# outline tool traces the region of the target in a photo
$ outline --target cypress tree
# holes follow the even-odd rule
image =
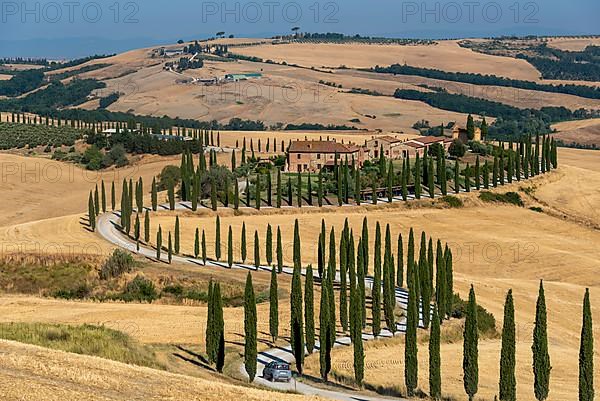
[[[436,400],[441,400],[441,367],[440,344],[440,319],[437,308],[434,306],[433,314],[431,324],[429,343],[429,389],[430,397]]]
[[[394,184],[393,180],[394,176],[393,167],[392,161],[389,161],[389,166],[387,170],[387,189],[388,201],[390,204],[393,200],[393,184]]]
[[[348,250],[348,246],[347,244],[349,232],[347,226],[346,226],[342,233],[340,241],[340,307],[339,309],[340,323],[344,332],[348,331],[348,309],[347,288]]]
[[[489,165],[487,159],[484,163],[483,170],[483,185],[485,189],[489,189]]]
[[[106,193],[105,184],[103,180],[102,179],[101,186],[101,200],[102,212],[105,213],[106,213]]]
[[[421,195],[421,163],[419,153],[417,153],[415,162],[414,171],[414,179],[415,193],[415,197],[416,199],[420,199]]]
[[[271,266],[273,261],[272,242],[272,229],[270,224],[267,225],[266,240],[266,260],[268,265]]]
[[[98,188],[97,184],[96,184],[94,192],[94,200],[95,214],[96,216],[99,215],[100,211],[100,204]]]
[[[304,305],[305,309],[305,326],[306,348],[308,353],[312,354],[315,344],[315,334],[314,311],[314,300],[313,277],[313,272],[312,265],[308,265],[306,272]]]
[[[298,219],[295,220],[294,229],[293,252],[293,257],[294,269],[299,270],[301,269],[301,249],[299,229],[299,224]]]
[[[399,288],[404,286],[404,257],[403,242],[402,233],[398,234],[397,247],[397,265],[396,280],[396,284]]]
[[[544,290],[542,281],[540,281],[539,291],[536,308],[536,315],[533,336],[532,352],[533,356],[534,390],[535,397],[539,401],[545,400],[548,396],[549,392],[549,383],[551,367],[550,362],[550,357],[548,352],[547,325],[546,308]]]
[[[593,327],[589,291],[586,287],[583,305],[583,317],[580,344],[579,359],[579,401],[593,401],[594,397],[594,351]]]
[[[385,248],[383,267],[383,291],[384,313],[387,328],[393,333],[396,331],[396,326],[394,314],[394,310],[396,302],[395,295],[395,278],[394,270],[395,270],[392,253],[391,242],[391,233],[389,224],[386,225]]]
[[[460,168],[459,167],[459,163],[457,159],[454,164],[454,191],[457,195],[460,191],[459,177],[460,171],[459,173]]]
[[[207,256],[207,248],[205,232],[203,229],[202,232],[201,244],[202,258],[203,262],[206,266]]]
[[[335,230],[333,226],[330,232],[329,255],[327,271],[328,278],[329,276],[333,281],[336,273],[336,265],[337,267],[336,258],[336,251]],[[333,315],[329,316],[333,318]]]
[[[330,312],[329,306],[329,292],[322,287],[320,303],[320,314],[319,321],[320,319],[319,340],[320,374],[324,381],[328,381],[328,375],[331,369],[331,352],[330,341],[331,335],[329,331],[331,328],[329,312]]]
[[[249,377],[249,382],[253,381],[256,374],[257,364],[257,316],[255,296],[252,281],[252,277],[250,272],[248,272],[245,289],[244,304],[244,317],[245,339],[244,359],[245,365],[245,369]]]
[[[195,230],[194,250],[194,257],[197,259],[200,254],[200,247],[199,230],[197,227]]]
[[[95,231],[96,225],[96,216],[94,202],[91,190],[89,195],[88,202],[88,213],[89,225],[92,231]]]
[[[246,176],[246,185],[245,189],[246,205],[248,207],[250,207],[250,189],[249,178],[250,177]]]
[[[228,256],[227,260],[229,268],[232,268],[233,264],[233,237],[232,228],[233,227],[229,226],[228,235],[228,248],[227,246],[228,252]]]
[[[324,262],[325,258],[324,253],[325,252],[324,245],[324,239],[322,231],[319,235],[317,247],[317,251],[318,265],[317,265],[319,277],[322,279],[324,278],[323,271],[324,273]],[[323,223],[324,225],[324,220]]]
[[[378,221],[376,224],[374,254],[374,270],[372,292],[372,328],[373,336],[376,337],[379,335],[381,327],[380,328],[381,320],[381,278],[382,274],[381,267],[381,250],[382,246],[381,241],[381,229],[380,224]]]
[[[168,188],[168,195],[169,207],[171,211],[175,210],[175,193],[174,184],[171,182],[170,181]]]
[[[175,226],[174,241],[174,248],[175,254],[179,254],[180,250],[180,227],[179,216],[176,216]]]
[[[134,228],[134,237],[136,241],[137,250],[139,251],[139,245],[141,230],[139,217],[139,213],[136,212],[136,218]]]
[[[162,230],[160,225],[157,232],[156,247],[156,257],[159,261],[160,259],[162,247]]]
[[[150,241],[150,223],[149,212],[150,211],[146,210],[144,220],[144,242],[147,243]]]
[[[475,167],[475,186],[477,190],[480,190],[481,185],[480,174],[480,162],[479,155],[477,155]]]
[[[289,206],[293,206],[293,193],[291,179],[288,175],[287,184],[287,198],[288,204]]]
[[[403,162],[403,166],[401,174],[401,192],[403,201],[407,201],[408,191],[407,187],[408,183],[406,163],[406,159],[404,159]]]
[[[155,177],[153,179],[151,189],[151,200],[152,210],[155,211],[157,210],[158,204],[157,186]],[[114,182],[113,184],[113,189],[114,187]]]
[[[237,210],[239,209],[240,201],[239,188],[239,184],[237,178],[234,178],[234,209]]]
[[[427,182],[430,198],[434,199],[435,195],[434,174],[434,169],[433,158],[431,157],[430,156],[429,161],[427,178],[428,180]]]
[[[361,235],[363,247],[363,255],[365,275],[368,275],[368,271],[369,249],[369,234],[367,217],[364,217],[363,220],[362,227],[362,231]]]
[[[282,202],[282,188],[281,175],[281,171],[279,168],[277,171],[276,193],[276,206],[277,208],[281,208]]]
[[[446,288],[446,293],[447,297],[446,304],[446,312],[449,316],[452,311],[454,298],[453,287],[453,262],[452,253],[446,244],[446,247],[444,253],[444,260],[446,267],[446,277],[447,281]]]
[[[492,175],[492,185],[493,187],[497,187],[498,183],[499,165],[498,162],[498,157],[496,156],[494,156],[493,168]]]
[[[296,367],[299,374],[302,375],[302,370],[304,355],[303,322],[301,276],[300,260],[294,254],[294,267],[291,292],[291,316],[290,323],[291,347],[296,363]],[[294,252],[296,254],[296,243],[298,243],[298,252],[299,250],[299,242],[295,241]],[[297,234],[297,230],[295,232],[295,239]],[[296,222],[296,229],[297,227],[297,220]]]
[[[216,217],[215,232],[215,257],[218,262],[221,258],[221,236],[220,221],[220,217],[218,216]]]
[[[307,192],[308,204],[311,206],[313,206],[312,190],[312,182],[311,175],[310,171],[309,171],[307,179]]]
[[[465,181],[464,185],[467,193],[471,191],[470,170],[470,167],[468,162],[464,173],[464,181]]]
[[[296,189],[297,201],[298,207],[302,207],[302,177],[300,171],[298,171],[297,176],[297,182]]]
[[[364,377],[364,354],[362,334],[361,325],[357,324],[355,326],[353,339],[354,357],[354,364],[355,382],[361,388]],[[354,298],[360,297],[359,291],[354,291]],[[357,307],[355,314],[360,310]],[[355,304],[361,302],[360,299],[357,303],[355,300]]]
[[[504,317],[502,333],[502,341],[500,361],[499,396],[500,401],[516,401],[515,355],[515,331],[514,308],[512,290],[509,290],[507,294],[504,309]]]
[[[216,351],[216,370],[222,374],[225,360],[225,349],[224,326],[223,306],[221,292],[219,282],[216,285],[216,290],[214,296],[215,301],[214,312],[215,347]]]
[[[318,206],[321,207],[323,206],[323,184],[322,169],[319,169],[318,178],[317,196]]]
[[[358,302],[356,303],[357,311],[359,315],[358,323],[360,328],[366,327],[366,313],[365,290],[365,280],[367,259],[366,259],[364,254],[365,246],[362,242],[361,248],[361,252],[358,253],[356,267],[356,286],[357,298]]]
[[[360,169],[356,168],[358,169],[355,169],[354,178],[355,179],[354,192],[355,193],[354,198],[356,204],[359,205],[361,204],[361,190],[362,192],[361,185],[361,178]]]
[[[208,291],[207,314],[207,321],[205,333],[205,344],[208,363],[211,364],[216,360],[215,349],[214,345],[215,343],[215,333],[216,335],[214,316],[215,318],[214,309],[215,306],[214,301],[214,295],[215,285],[211,279],[209,283]]]
[[[111,210],[113,211],[115,210],[116,202],[116,198],[115,187],[114,180],[111,185]]]
[[[407,310],[405,341],[405,384],[407,391],[407,395],[410,397],[414,396],[418,383],[417,332],[418,318],[418,300],[416,290],[416,282],[417,279],[415,270],[409,270],[407,279],[409,283],[409,292]]]
[[[277,264],[278,272],[282,274],[283,268],[283,255],[282,240],[280,227],[278,225],[277,232],[277,241],[276,250]]]
[[[271,270],[271,277],[269,295],[269,307],[270,305],[269,326],[270,334],[273,342],[277,341],[278,335],[278,328],[279,324],[278,313],[278,282],[276,270],[274,265]]]
[[[260,257],[260,245],[259,240],[258,231],[255,231],[254,240],[254,265],[256,270],[260,269],[261,264]]]
[[[447,292],[447,287],[446,266],[442,248],[441,242],[438,238],[436,254],[436,292],[435,294],[438,313],[441,320],[445,317],[448,309],[447,300],[448,299]]]
[[[470,401],[472,401],[478,389],[478,380],[479,376],[478,367],[478,341],[477,308],[475,294],[473,286],[471,286],[468,303],[464,330],[463,357],[463,382],[465,391],[468,396]]]
[[[257,174],[256,178],[255,189],[255,206],[257,210],[260,210],[261,204],[261,175]]]
[[[211,210],[216,211],[218,207],[217,200],[217,186],[214,178],[211,174],[210,183],[210,191],[211,191],[210,195],[211,205]]]
[[[241,253],[242,263],[246,263],[247,253],[246,230],[245,222],[243,222],[241,233]]]

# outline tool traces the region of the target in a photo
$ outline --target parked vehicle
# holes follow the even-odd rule
[[[263,371],[263,378],[270,381],[284,381],[289,382],[292,376],[290,366],[288,363],[272,362],[267,364]]]

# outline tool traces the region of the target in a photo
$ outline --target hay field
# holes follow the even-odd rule
[[[536,189],[535,197],[544,203],[557,210],[562,214],[575,219],[596,228],[600,228],[600,212],[597,207],[600,203],[600,152],[575,149],[559,148],[559,163],[563,165],[559,170],[560,178],[549,182]]]
[[[98,358],[56,351],[9,341],[0,341],[0,385],[3,389],[3,400],[63,400],[67,399],[92,400],[140,399],[149,400],[191,400],[214,401],[241,399],[253,401],[261,401],[276,396],[278,400],[287,401],[314,399],[319,398],[272,392],[229,384],[119,363]]]
[[[164,166],[171,164],[179,165],[180,156],[169,157],[145,156],[138,164],[120,169],[111,169],[101,172],[87,171],[75,165],[51,160],[46,158],[28,157],[4,153],[0,153],[0,178],[3,190],[3,200],[0,204],[0,227],[79,213],[85,211],[87,207],[87,197],[90,190],[104,179],[107,192],[107,201],[110,205],[110,185],[114,180],[118,195],[120,194],[123,179],[143,177],[145,183],[148,189],[154,175],[158,174]]]
[[[315,123],[353,126],[363,129],[374,130],[415,132],[411,127],[416,122],[426,117],[434,124],[451,121],[464,121],[467,115],[437,109],[420,102],[398,100],[387,96],[372,96],[347,93],[347,89],[340,89],[318,84],[319,80],[329,81],[338,79],[330,74],[306,72],[297,68],[242,62],[207,62],[203,69],[191,72],[187,71],[182,75],[163,70],[161,66],[147,67],[127,76],[107,81],[107,88],[101,91],[101,95],[115,91],[124,92],[123,96],[108,108],[112,111],[127,111],[158,116],[167,115],[210,121],[228,122],[233,117],[262,121],[268,125],[280,123]],[[181,79],[222,77],[229,72],[263,72],[263,79],[239,82],[231,82],[216,86],[177,83]],[[359,87],[380,91],[391,96],[396,88],[396,83],[345,77],[340,83],[346,88]]]
[[[557,37],[555,38],[547,38],[548,46],[568,51],[580,51],[584,50],[586,46],[593,45],[600,46],[600,37],[589,37],[585,38],[573,37]]]
[[[492,56],[474,52],[465,48],[461,48],[454,39],[446,41],[438,41],[436,45],[410,45],[406,46],[396,45],[338,44],[317,44],[299,43],[280,45],[264,45],[233,49],[235,53],[269,59],[280,62],[285,61],[289,64],[297,64],[302,66],[319,68],[324,67],[336,68],[342,65],[351,68],[369,68],[378,65],[382,66],[396,63],[414,65],[429,68],[434,68],[457,72],[467,72],[498,75],[518,79],[537,80],[540,74],[534,67],[524,61],[506,57]]]

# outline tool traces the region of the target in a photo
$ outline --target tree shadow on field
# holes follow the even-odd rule
[[[182,346],[178,345],[176,348],[188,355],[183,355],[182,353],[174,352],[172,355],[184,361],[213,372],[216,371],[208,362],[203,356],[199,354],[187,349]],[[190,358],[191,355],[194,358]]]

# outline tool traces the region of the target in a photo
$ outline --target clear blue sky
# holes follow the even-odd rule
[[[336,32],[399,37],[427,37],[432,38],[537,34],[541,35],[582,34],[600,34],[600,0],[572,0],[517,1],[513,0],[481,1],[447,1],[351,0],[323,1],[311,0],[205,1],[201,0],[133,1],[96,0],[92,1],[40,1],[0,1],[0,56],[10,48],[11,41],[38,39],[52,40],[69,39],[73,46],[82,46],[81,38],[95,38],[95,43],[133,46],[150,42],[158,43],[180,38],[188,39],[206,36],[222,31],[239,36],[269,36],[288,32],[295,25],[308,32]]]

